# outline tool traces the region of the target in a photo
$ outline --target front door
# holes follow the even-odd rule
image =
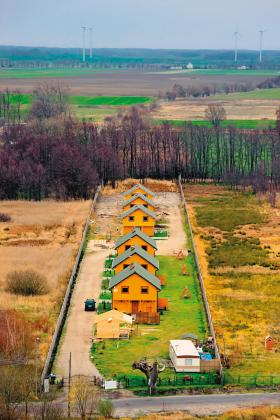
[[[132,312],[130,313],[134,314],[138,313],[139,301],[132,301]]]

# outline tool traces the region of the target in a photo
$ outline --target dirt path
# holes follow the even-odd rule
[[[158,250],[157,255],[174,255],[180,250],[186,249],[186,239],[185,232],[183,226],[182,214],[181,209],[181,199],[179,193],[156,193],[155,201],[161,212],[167,220],[169,234],[169,238],[166,240],[158,240],[157,242]]]
[[[84,312],[84,301],[88,298],[93,298],[98,302],[98,298],[100,291],[105,258],[110,253],[110,249],[114,246],[114,242],[106,243],[104,239],[100,241],[98,246],[99,235],[97,234],[97,243],[93,240],[88,242],[88,247],[82,262],[77,282],[71,299],[71,303],[68,317],[62,342],[55,365],[56,374],[64,377],[68,376],[69,355],[71,351],[72,365],[72,375],[100,376],[100,374],[94,365],[90,360],[90,350],[93,326],[96,316],[96,312]],[[116,193],[114,197],[101,196],[100,200],[97,204],[94,223],[94,230],[99,232],[101,227],[105,230],[114,232],[116,228],[118,221],[117,217],[120,211],[121,202],[119,197]],[[114,202],[114,207],[108,204]]]

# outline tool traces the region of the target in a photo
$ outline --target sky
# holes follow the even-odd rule
[[[244,49],[259,49],[259,29],[265,29],[264,40],[264,49],[280,49],[280,27],[279,23],[280,9],[280,0],[0,0],[0,45],[46,46],[55,47],[80,47],[82,43],[81,26],[93,26],[93,45],[97,48],[133,48],[198,49],[232,49],[234,44],[234,31],[239,31],[239,48]]]

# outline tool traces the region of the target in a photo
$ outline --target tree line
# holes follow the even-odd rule
[[[225,129],[220,127],[219,120],[222,116],[217,109],[209,109],[209,118],[213,117],[213,128],[199,127],[190,124],[178,129],[168,125],[154,126],[144,119],[136,108],[132,108],[129,114],[115,118],[109,118],[102,127],[89,123],[76,121],[66,116],[32,121],[26,125],[15,124],[4,128],[0,153],[0,199],[31,199],[40,200],[47,197],[63,199],[90,198],[99,182],[112,182],[113,186],[117,180],[131,177],[143,179],[149,177],[163,179],[175,179],[181,174],[183,178],[193,181],[213,180],[217,182],[224,182],[234,185],[251,185],[255,189],[267,190],[272,187],[278,189],[280,181],[280,122],[277,128],[263,131],[253,130],[239,130],[233,127]],[[280,112],[278,112],[278,123],[280,120]]]

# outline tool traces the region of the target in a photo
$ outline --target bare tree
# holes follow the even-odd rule
[[[29,115],[31,119],[35,118],[40,120],[48,118],[56,117],[63,114],[68,114],[69,110],[66,89],[58,83],[56,84],[51,84],[45,83],[40,85],[34,90],[33,94],[35,98],[32,105]]]
[[[221,124],[222,121],[226,119],[226,112],[224,108],[221,105],[217,104],[209,104],[205,112],[205,116],[207,120],[211,122],[215,128],[218,128]]]
[[[98,393],[96,388],[93,384],[88,378],[81,376],[74,378],[71,388],[70,400],[76,410],[79,414],[82,419],[85,419],[87,414],[91,415],[95,409],[98,403]]]
[[[149,362],[146,358],[145,358],[137,362],[134,362],[132,366],[133,369],[138,369],[145,374],[146,377],[148,382],[148,386],[149,394],[153,396],[156,392],[156,387],[159,377],[159,373],[163,371],[166,368],[163,364],[160,366],[158,361]]]

